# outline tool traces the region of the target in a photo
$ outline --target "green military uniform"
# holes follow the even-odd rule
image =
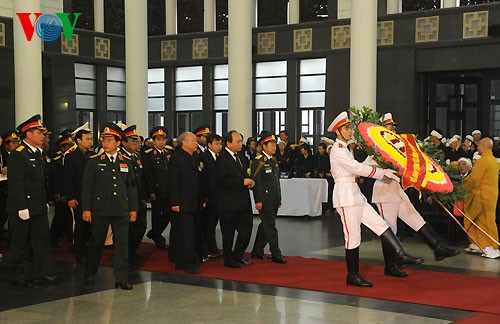
[[[262,203],[262,208],[259,212],[261,222],[258,227],[257,233],[252,253],[253,258],[261,258],[264,254],[264,247],[269,243],[273,259],[281,258],[282,256],[278,243],[278,233],[275,224],[277,212],[281,201],[281,193],[279,177],[280,173],[278,164],[276,160],[263,154],[262,156],[256,158],[251,165],[251,177],[254,177],[255,184],[253,192],[255,203]],[[257,173],[256,172],[260,165],[262,165]]]
[[[105,152],[92,157],[86,164],[83,178],[82,199],[82,205],[83,211],[91,211],[92,223],[92,232],[87,252],[87,260],[85,270],[86,278],[92,277],[97,273],[99,262],[109,226],[111,224],[114,241],[114,274],[117,282],[128,282],[128,235],[130,211],[138,211],[138,198],[134,168],[129,159],[116,153],[116,161],[112,162]]]
[[[45,165],[39,148],[32,148],[25,141],[9,156],[9,181],[7,203],[7,209],[11,231],[11,248],[12,266],[11,277],[12,283],[18,286],[29,286],[32,280],[49,276],[52,270],[52,265],[50,253],[50,233],[47,212],[47,197]],[[45,130],[38,114],[17,127],[20,133],[25,133],[31,129]],[[21,219],[20,212],[28,210],[29,218],[25,220]]]
[[[170,222],[170,211],[168,203],[168,167],[170,158],[173,152],[165,148],[161,153],[156,147],[144,151],[143,161],[146,191],[148,196],[155,195],[156,199],[151,201],[152,208],[151,225],[151,230],[147,233],[147,237],[153,240],[158,248],[166,249],[166,241],[162,234]],[[167,131],[163,126],[159,126],[152,129],[149,136],[154,139],[157,136],[167,136]]]

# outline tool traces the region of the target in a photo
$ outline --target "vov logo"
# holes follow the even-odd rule
[[[43,13],[16,13],[22,26],[27,40],[31,41],[34,33],[36,33],[40,39],[46,42],[54,41],[60,37],[62,31],[67,41],[71,40],[78,19],[81,13],[73,13],[74,17],[73,23],[71,23],[69,17],[71,13],[42,14]],[[33,15],[36,17],[33,23],[31,17]]]

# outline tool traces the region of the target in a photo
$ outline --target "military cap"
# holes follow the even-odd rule
[[[202,136],[207,136],[211,134],[210,130],[208,126],[199,126],[201,127],[197,127],[193,132],[197,137]]]
[[[327,130],[327,131],[331,132],[335,132],[341,127],[345,125],[350,125],[351,123],[351,121],[349,120],[347,112],[344,111],[340,113],[339,114],[332,122],[329,126]]]
[[[275,135],[268,131],[263,131],[260,133],[260,137],[258,141],[260,145],[263,145],[271,141],[272,141],[276,142],[277,140]]]
[[[73,138],[74,137],[75,137],[77,133],[81,131],[85,133],[91,133],[91,131],[90,127],[89,122],[87,122],[85,123],[76,129],[71,133]]]
[[[61,132],[56,143],[59,147],[60,146],[67,144],[74,144],[72,137],[70,132]]]
[[[136,129],[136,125],[132,125],[124,129],[123,130],[125,137],[136,139],[140,139],[140,137],[137,133]]]
[[[10,130],[2,135],[2,138],[4,142],[17,141],[21,140],[20,139],[20,137],[18,135],[16,130]]]
[[[45,132],[46,130],[41,120],[41,115],[37,114],[22,123],[16,128],[19,134],[23,134],[27,132],[28,130],[33,129],[39,129]]]
[[[385,113],[381,118],[381,123],[382,121],[383,125],[387,125],[391,124],[397,126],[398,124],[393,120],[392,113]]]
[[[123,137],[123,133],[120,127],[117,125],[113,123],[106,123],[101,133],[101,137],[108,136],[114,136],[118,137],[120,141],[121,141]]]
[[[157,136],[162,136],[166,137],[168,136],[168,132],[166,128],[162,126],[159,126],[155,127],[151,130],[149,136],[153,139]]]

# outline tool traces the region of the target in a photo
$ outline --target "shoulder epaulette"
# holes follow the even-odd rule
[[[75,143],[75,145],[68,149],[64,154],[65,155],[66,155],[74,151],[76,151],[74,150],[78,147]]]
[[[256,159],[257,159],[257,160],[262,158],[264,156],[262,155],[258,155],[254,158]]]
[[[58,155],[54,157],[53,160],[54,161],[56,161],[62,158],[62,155]]]
[[[166,144],[165,149],[170,150],[174,150],[172,146],[168,145],[167,146]]]
[[[24,150],[25,148],[25,146],[23,145],[19,145],[16,149],[16,151],[20,152]]]
[[[145,153],[149,153],[154,150],[152,149],[154,148],[151,148],[146,150],[145,149]]]
[[[94,155],[90,156],[91,159],[101,156],[104,152],[100,152]]]
[[[131,158],[125,154],[121,153],[123,152],[118,152],[119,156],[120,156],[128,160],[131,160]]]

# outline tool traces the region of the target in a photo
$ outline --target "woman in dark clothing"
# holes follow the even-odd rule
[[[301,155],[297,158],[296,165],[296,177],[307,178],[314,178],[316,173],[316,169],[317,161],[311,153],[309,144],[300,144],[300,149]]]
[[[256,150],[257,142],[254,137],[249,137],[246,142],[246,148],[244,152],[245,156],[246,157],[248,161],[254,160],[257,154]]]
[[[291,150],[287,150],[285,142],[281,141],[278,146],[279,146],[275,156],[278,163],[280,172],[290,172],[292,167],[292,159],[290,151]]]

